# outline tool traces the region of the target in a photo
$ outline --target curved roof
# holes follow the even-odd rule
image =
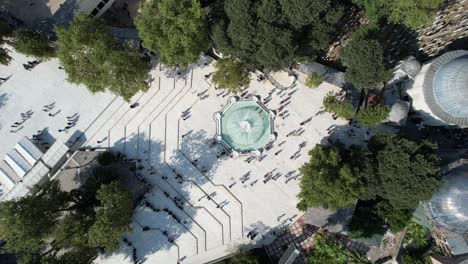
[[[220,122],[220,134],[224,142],[227,144],[233,149],[239,152],[255,151],[263,147],[271,138],[271,125],[269,112],[255,101],[236,101],[221,113]]]
[[[467,165],[451,170],[443,179],[443,185],[438,192],[431,200],[428,204],[434,221],[441,226],[446,229],[459,234],[465,234],[468,230],[468,167]]]
[[[443,54],[432,62],[425,76],[423,87],[425,100],[432,112],[440,119],[447,123],[458,125],[464,127],[468,126],[468,51],[458,50]]]
[[[406,120],[408,115],[409,109],[410,111],[409,103],[399,100],[397,100],[392,106],[391,110],[389,114],[388,120],[396,123],[401,124],[405,123]]]
[[[421,63],[413,57],[411,55],[411,57],[407,59],[408,60],[404,62],[402,66],[402,70],[407,74],[413,77],[417,75],[421,69]]]

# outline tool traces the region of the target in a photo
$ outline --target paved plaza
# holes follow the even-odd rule
[[[214,71],[213,63],[195,67],[180,79],[172,78],[165,70],[155,69],[150,73],[154,79],[147,93],[138,93],[129,103],[108,93],[91,94],[83,87],[67,83],[65,74],[59,67],[57,60],[43,62],[30,71],[24,70],[22,64],[31,59],[15,53],[11,65],[7,67],[0,65],[0,73],[11,77],[0,86],[0,134],[2,138],[1,157],[23,136],[30,137],[39,130],[46,130],[54,138],[68,143],[72,150],[80,148],[111,149],[139,162],[138,176],[153,186],[135,210],[132,225],[132,232],[125,234],[119,250],[112,254],[99,256],[96,263],[133,263],[135,259],[147,263],[205,263],[229,255],[236,246],[247,248],[267,244],[274,240],[276,231],[288,226],[302,215],[296,208],[299,176],[298,168],[308,160],[308,150],[318,143],[326,143],[327,129],[334,126],[333,136],[346,143],[361,143],[367,138],[347,136],[347,121],[333,118],[321,109],[323,97],[331,91],[338,92],[340,88],[324,82],[318,88],[312,89],[302,86],[304,76],[300,76],[296,86],[283,91],[274,88],[268,81],[258,82],[255,75],[244,96],[258,96],[263,99],[272,94],[272,100],[264,105],[278,113],[275,122],[275,131],[278,135],[271,149],[264,151],[260,157],[248,162],[246,155],[235,158],[223,154],[227,151],[213,140],[216,130],[214,114],[227,104],[230,96],[221,90],[216,90],[207,76]],[[11,126],[20,119],[20,114],[29,110],[35,112],[16,133]],[[67,125],[66,116],[79,115],[77,124],[65,132],[57,132]],[[54,112],[60,111],[52,117],[42,110],[43,106],[55,102]],[[282,107],[287,114],[280,116],[278,110]],[[268,182],[263,177],[271,172]],[[296,136],[290,132],[303,130]],[[301,125],[306,119],[311,121]],[[137,107],[131,108],[136,103]]]

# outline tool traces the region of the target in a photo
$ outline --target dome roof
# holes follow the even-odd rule
[[[215,117],[219,123],[217,126],[217,133],[220,137],[220,138],[229,148],[242,153],[255,151],[261,148],[272,139],[272,116],[266,107],[256,100],[243,99],[238,101],[232,100],[226,108]]]
[[[464,166],[451,170],[443,179],[443,185],[438,192],[431,200],[429,203],[429,207],[434,220],[439,225],[446,229],[459,234],[463,234],[468,232],[468,206],[466,206],[468,203],[468,166],[464,165]]]
[[[407,74],[413,77],[417,75],[421,69],[421,65],[419,61],[415,58],[412,56],[410,56],[403,64],[401,69]]]
[[[389,114],[388,120],[392,122],[396,123],[403,126],[406,121],[408,114],[408,113],[410,109],[409,104],[410,103],[399,100],[397,100],[392,106],[391,110]]]
[[[434,60],[427,72],[424,81],[424,96],[427,103],[432,112],[439,118],[448,123],[463,126],[468,126],[468,51],[459,50],[446,53]]]

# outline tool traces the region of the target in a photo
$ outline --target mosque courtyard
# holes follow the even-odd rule
[[[330,92],[339,92],[340,88],[325,82],[313,89],[303,86],[304,76],[300,76],[295,86],[284,90],[276,89],[268,80],[258,81],[254,75],[250,85],[242,94],[246,98],[257,97],[263,102],[270,97],[265,106],[276,113],[273,129],[277,138],[258,157],[244,156],[231,157],[226,149],[215,140],[216,130],[215,114],[228,104],[231,96],[222,90],[216,90],[208,77],[215,70],[212,62],[193,67],[186,75],[175,78],[159,67],[151,72],[153,80],[147,92],[137,94],[129,103],[108,93],[91,94],[82,86],[69,84],[56,59],[43,62],[29,72],[21,66],[29,59],[14,53],[15,59],[9,67],[0,66],[1,73],[7,72],[11,77],[0,86],[0,134],[3,139],[0,154],[2,158],[24,136],[31,138],[38,130],[47,131],[51,140],[60,140],[68,145],[73,152],[79,149],[112,150],[138,162],[137,176],[150,184],[151,188],[135,209],[131,231],[124,235],[119,251],[109,254],[101,254],[96,263],[133,263],[135,258],[145,263],[206,263],[230,254],[236,246],[249,247],[260,246],[271,242],[278,231],[294,222],[302,213],[296,209],[300,178],[299,167],[308,160],[308,152],[315,144],[327,142],[329,128],[334,127],[333,136],[348,144],[361,143],[373,134],[359,133],[358,138],[347,135],[347,121],[333,118],[321,109],[324,96]],[[11,126],[28,110],[35,112],[20,128]],[[72,127],[60,132],[67,124],[67,118],[76,114],[80,117]],[[55,106],[50,117],[42,108],[54,102]]]

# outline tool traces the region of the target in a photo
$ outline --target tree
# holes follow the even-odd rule
[[[312,252],[308,258],[308,264],[320,264],[324,263],[335,264],[346,264],[348,259],[347,255],[347,251],[343,244],[337,241],[335,241],[331,238],[325,235],[317,234],[312,241],[314,246]]]
[[[11,56],[9,56],[8,51],[6,48],[2,47],[5,41],[4,42],[4,37],[6,37],[10,35],[11,34],[11,30],[8,25],[4,22],[0,20],[0,63],[6,65],[8,65],[11,60]]]
[[[386,17],[391,23],[402,23],[411,28],[416,29],[431,22],[435,13],[439,7],[443,0],[416,0],[412,1],[398,0],[353,0],[353,2],[364,7],[366,10],[366,17],[373,23],[378,22],[382,17]]]
[[[205,11],[201,8],[200,3],[196,0],[148,0],[143,3],[135,20],[136,27],[138,28],[140,37],[143,41],[143,46],[148,49],[157,52],[161,55],[161,61],[168,66],[177,66],[185,67],[190,64],[195,63],[201,53],[206,51],[209,47],[208,34],[205,24]]]
[[[107,33],[102,22],[98,20],[94,20],[84,14],[80,14],[75,17],[68,30],[62,27],[55,28],[58,39],[57,41],[59,46],[58,57],[68,76],[68,80],[73,83],[86,85],[91,92],[101,92],[107,89],[116,94],[121,96],[127,101],[139,91],[147,91],[147,85],[145,81],[148,79],[148,66],[138,54],[129,48],[123,47],[112,37]]]
[[[346,75],[346,79],[359,88],[366,89],[374,88],[376,85],[381,84],[386,80],[388,73],[385,67],[384,62],[383,50],[380,44],[376,41],[358,37],[355,37],[345,46],[341,54],[341,59],[347,68]]]
[[[354,111],[353,107],[351,103],[347,101],[339,101],[333,93],[329,93],[324,99],[323,101],[323,105],[326,111],[331,113],[335,113],[337,116],[345,119],[349,119],[353,117],[354,115]]]
[[[304,211],[309,207],[314,207],[321,206],[331,209],[343,208],[354,204],[356,200],[364,191],[363,173],[367,170],[362,164],[365,164],[361,151],[350,152],[340,145],[329,146],[317,145],[309,152],[310,160],[299,169],[302,175],[300,186],[299,201],[298,208]]]
[[[313,88],[317,87],[323,82],[323,78],[317,73],[315,72],[311,72],[307,77],[305,84],[307,86],[311,88]]]
[[[0,204],[0,238],[8,242],[3,247],[3,251],[14,253],[33,253],[37,252],[45,246],[43,241],[54,229],[57,223],[57,220],[61,212],[68,209],[68,196],[66,192],[61,191],[58,181],[52,181],[45,184],[41,190],[34,189],[31,195],[23,197],[18,200],[5,201]]]
[[[99,247],[103,247],[110,251],[113,251],[117,249],[119,244],[119,240],[124,232],[128,231],[133,211],[133,202],[129,191],[123,187],[119,181],[114,181],[109,184],[102,185],[98,191],[96,197],[100,201],[100,205],[96,210],[96,220],[89,230],[89,242],[92,246]]]
[[[385,220],[390,228],[391,231],[395,233],[402,231],[406,227],[410,221],[414,210],[412,209],[402,209],[394,208],[386,199],[377,203],[375,212],[380,218]]]
[[[239,0],[235,1],[225,1],[223,5],[219,5],[214,8],[213,23],[210,28],[215,47],[224,54],[233,56],[238,58],[250,67],[276,71],[284,69],[288,67],[299,58],[304,59],[313,58],[329,44],[331,35],[341,13],[339,8],[333,6],[329,0]]]
[[[250,83],[249,72],[244,64],[240,61],[236,59],[228,58],[224,58],[226,59],[221,59],[216,62],[215,66],[217,70],[213,75],[212,79],[215,84],[220,88],[225,88],[229,90],[234,93],[240,92],[240,87],[246,86]]]
[[[55,54],[54,48],[50,46],[49,41],[47,37],[39,33],[25,28],[21,28],[15,32],[16,40],[15,49],[19,52],[29,56],[33,56],[39,58],[45,58],[45,59],[53,57]]]
[[[377,105],[373,106],[365,107],[358,112],[358,116],[357,116],[359,121],[363,126],[367,128],[372,127],[380,123],[385,120],[388,116],[390,112],[391,108],[388,106]]]
[[[393,135],[378,134],[371,139],[368,147],[374,160],[375,174],[370,176],[367,180],[366,197],[372,199],[380,197],[388,201],[389,205],[397,210],[404,209],[409,209],[413,210],[418,206],[419,202],[429,200],[440,185],[440,160],[435,153],[437,146],[427,141],[412,141],[399,136]]]
[[[405,243],[409,244],[417,248],[420,248],[428,245],[429,243],[428,233],[428,229],[420,225],[413,222],[411,222],[407,227],[407,229],[404,241],[405,241]]]

